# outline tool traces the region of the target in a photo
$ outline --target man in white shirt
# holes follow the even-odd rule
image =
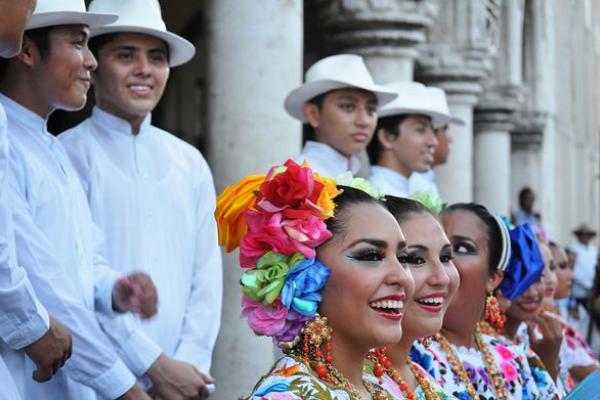
[[[434,129],[448,122],[448,116],[437,110],[434,106],[432,93],[442,89],[428,88],[417,82],[394,82],[384,85],[389,89],[395,91],[399,96],[393,101],[380,109],[375,137],[367,148],[371,164],[369,180],[385,194],[401,197],[406,197],[410,196],[409,179],[413,172],[425,172],[432,168],[434,150],[438,143]]]
[[[12,216],[7,195],[8,152],[7,121],[3,107],[0,104],[0,340],[0,355],[10,348],[17,350],[22,349],[37,366],[32,378],[41,382],[49,379],[67,360],[71,352],[71,337],[67,330],[58,322],[49,318],[45,308],[36,297],[25,270],[16,264],[16,259]],[[17,55],[21,48],[23,34],[27,21],[35,6],[35,0],[22,0],[16,1],[0,0],[0,57],[11,58]],[[0,399],[13,400],[20,398],[19,392],[1,356],[0,357]]]
[[[434,129],[438,143],[435,149],[433,157],[434,159],[432,168],[424,172],[413,172],[409,179],[409,192],[411,195],[419,192],[428,191],[439,195],[436,182],[436,175],[433,168],[442,165],[446,163],[450,152],[450,148],[453,141],[449,124],[464,125],[465,123],[462,119],[455,117],[450,114],[445,92],[441,89],[436,89],[429,95],[433,95],[432,106],[438,108],[440,112],[447,115],[449,119],[448,123]]]
[[[101,234],[92,221],[84,193],[62,144],[46,130],[47,117],[56,109],[75,110],[84,106],[96,61],[87,48],[88,26],[102,25],[116,19],[115,15],[86,13],[83,0],[39,0],[27,27],[21,53],[3,64],[3,75],[0,79],[0,101],[8,116],[8,134],[10,145],[10,164],[8,178],[8,196],[13,214],[17,261],[26,271],[38,297],[48,310],[69,329],[73,339],[73,354],[68,363],[48,383],[40,384],[29,379],[33,367],[30,360],[16,355],[6,360],[14,379],[22,382],[24,399],[65,399],[82,400],[102,398],[148,399],[147,395],[135,383],[135,377],[114,350],[142,359],[146,354],[137,354],[134,349],[128,352],[129,343],[112,344],[98,323],[96,313],[121,321],[121,312],[134,311],[147,318],[156,312],[156,290],[148,275],[138,273],[124,277],[109,268],[101,254]],[[22,370],[20,377],[14,373]]]
[[[574,275],[572,293],[573,297],[584,304],[587,308],[594,282],[596,271],[596,267],[598,260],[598,249],[591,242],[596,235],[596,232],[584,223],[574,230],[573,233],[576,237],[577,241],[568,248],[576,254],[576,261],[574,269]]]
[[[197,149],[171,134],[151,124],[151,113],[161,98],[168,79],[170,68],[188,62],[194,56],[194,46],[186,40],[166,31],[157,0],[93,0],[89,11],[115,13],[119,15],[119,20],[108,26],[92,29],[90,47],[98,59],[99,66],[94,75],[96,105],[90,118],[60,136],[84,187],[94,220],[107,235],[107,256],[109,263],[128,273],[134,268],[141,268],[152,276],[157,285],[160,299],[157,317],[143,323],[143,329],[164,351],[158,362],[170,356],[181,362],[179,374],[197,392],[187,393],[185,385],[161,385],[162,379],[149,370],[148,374],[162,397],[171,398],[169,394],[179,390],[185,398],[208,394],[208,385],[213,382],[209,375],[212,353],[219,328],[222,296],[222,265],[214,216],[216,198],[211,172],[204,158]]]
[[[395,94],[379,85],[375,85],[361,57],[357,55],[342,54],[327,57],[317,62],[307,70],[304,84],[291,91],[285,100],[284,107],[291,116],[303,122],[307,140],[301,153],[295,160],[300,163],[306,160],[312,168],[325,177],[335,178],[349,170],[355,175],[361,167],[358,155],[364,150],[371,139],[377,122],[377,108],[396,98]]]

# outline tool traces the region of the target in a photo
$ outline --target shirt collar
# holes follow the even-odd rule
[[[345,171],[349,169],[354,176],[360,169],[361,165],[359,157],[355,155],[353,155],[349,158],[339,152],[328,144],[308,140],[304,146],[304,151],[313,153],[321,158],[325,158],[335,164],[344,166],[343,170]]]
[[[370,172],[372,176],[376,176],[389,182],[393,185],[396,185],[404,191],[408,192],[409,179],[400,173],[393,170],[389,168],[376,165],[372,165],[370,168]]]
[[[91,119],[97,124],[111,131],[118,132],[124,135],[130,136],[132,135],[131,126],[129,122],[113,114],[107,112],[96,106],[93,109]],[[137,136],[144,134],[149,126],[151,125],[151,113],[148,113],[140,126],[140,130]]]
[[[46,135],[50,135],[47,131],[47,120],[5,95],[0,92],[0,101],[4,107],[7,117],[16,121],[25,128],[27,128],[26,131],[39,132]]]

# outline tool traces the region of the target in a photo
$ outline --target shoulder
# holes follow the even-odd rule
[[[58,139],[62,142],[65,147],[76,146],[81,146],[89,141],[89,137],[90,125],[91,123],[89,118],[74,127],[67,130],[58,135]]]
[[[333,390],[311,373],[305,364],[298,360],[292,357],[286,356],[277,361],[269,373],[261,378],[255,387],[252,394],[247,398],[251,400],[261,399],[270,400],[291,400],[311,398],[327,400],[330,399],[349,400],[349,397],[342,391],[337,391]]]
[[[185,164],[186,168],[193,172],[196,177],[199,173],[203,176],[208,175],[212,176],[209,165],[203,155],[196,147],[171,133],[155,126],[151,126],[152,131],[159,139],[172,153],[174,159]]]

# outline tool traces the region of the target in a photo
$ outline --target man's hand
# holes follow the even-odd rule
[[[141,387],[136,384],[133,387],[120,397],[119,396],[119,400],[151,400],[151,397],[145,392],[141,389]]]
[[[32,378],[38,382],[44,382],[49,380],[65,363],[72,353],[72,339],[68,330],[56,320],[50,317],[50,326],[48,331],[39,339],[23,349],[29,358],[35,363],[37,368],[33,373]]]
[[[137,314],[144,318],[149,318],[156,314],[157,310],[157,290],[152,280],[148,274],[144,273],[134,273],[118,280],[113,287],[112,296],[113,307],[116,311],[125,312],[129,311]]]
[[[197,370],[193,365],[173,359],[161,354],[147,372],[148,377],[152,380],[153,386],[150,392],[153,398],[157,399],[172,400],[205,399],[210,395],[206,385],[214,383],[214,379]]]
[[[543,337],[538,339],[531,324],[527,324],[531,349],[541,358],[553,379],[556,379],[558,373],[559,353],[562,341],[562,326],[560,321],[549,312],[545,312],[535,317],[534,320]]]

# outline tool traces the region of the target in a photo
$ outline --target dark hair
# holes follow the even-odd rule
[[[400,124],[411,114],[402,114],[393,116],[385,117],[378,119],[375,131],[375,136],[370,142],[367,147],[367,151],[369,158],[371,164],[377,164],[383,152],[383,148],[377,135],[378,131],[382,129],[396,138],[400,135]]]
[[[443,213],[446,213],[459,210],[468,211],[476,215],[487,227],[488,262],[488,272],[490,275],[496,272],[502,255],[502,233],[497,221],[485,206],[475,203],[457,203],[447,207]]]
[[[519,204],[521,205],[525,198],[528,194],[534,194],[533,190],[529,187],[523,187],[520,191],[518,197]]]
[[[316,139],[315,135],[314,128],[307,123],[303,123],[302,140],[303,145],[308,141],[313,141]],[[325,96],[330,92],[327,92],[314,97],[306,102],[316,105],[319,110],[321,109],[324,101]]]
[[[384,203],[361,190],[345,186],[338,186],[338,190],[342,188],[343,192],[334,198],[335,208],[334,217],[325,220],[328,230],[335,234],[342,232],[345,227],[345,223],[347,219],[346,210],[349,206],[357,204],[375,204],[380,206],[385,209]]]
[[[395,217],[399,224],[401,224],[415,214],[425,213],[431,215],[435,218],[438,218],[435,214],[421,203],[411,199],[387,195],[384,199],[384,203],[389,212]]]
[[[54,26],[44,27],[25,31],[24,35],[28,37],[36,46],[40,54],[42,61],[46,61],[51,53],[51,47],[50,34]]]

